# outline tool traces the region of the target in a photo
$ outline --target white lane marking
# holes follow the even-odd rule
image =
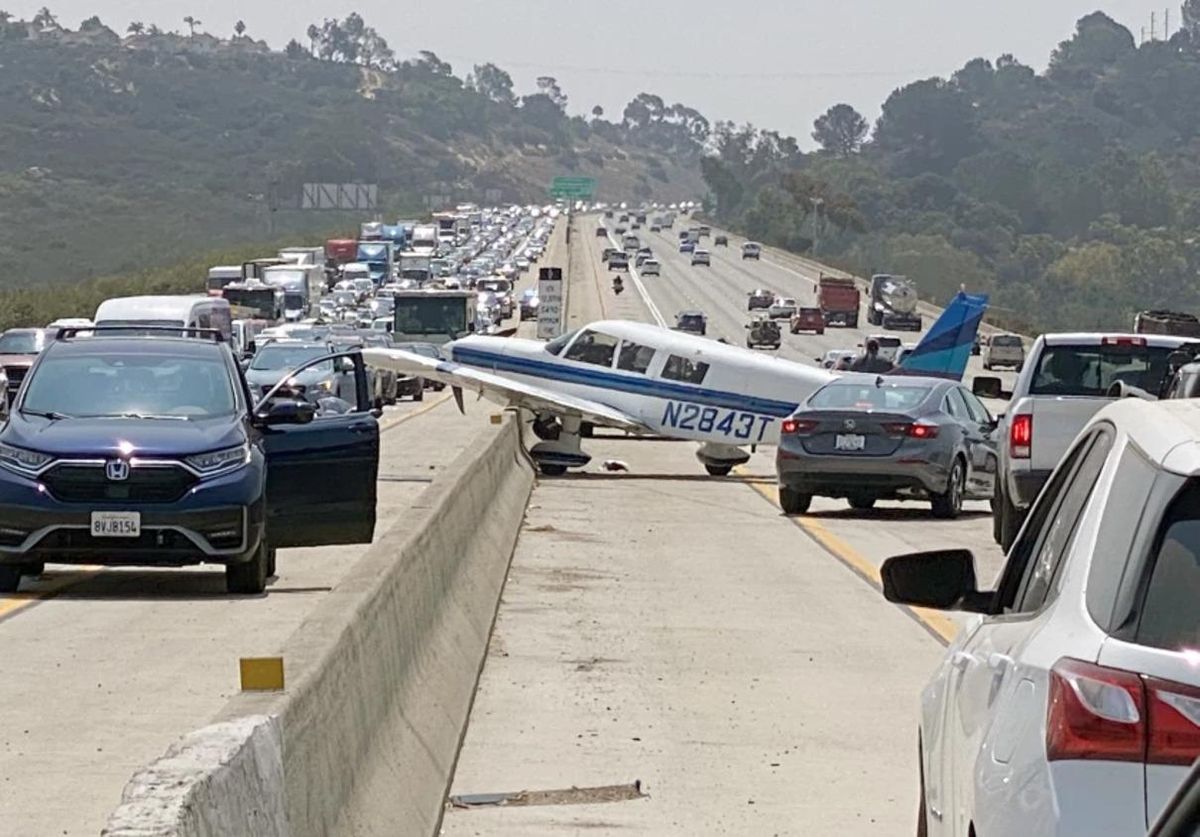
[[[661,327],[666,328],[667,324],[659,309],[650,297],[635,268],[636,252],[634,258],[629,261],[629,273],[640,296],[656,323]],[[623,243],[615,240],[612,233],[606,234],[614,248],[624,251]]]

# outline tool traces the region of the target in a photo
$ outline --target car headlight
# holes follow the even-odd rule
[[[186,458],[187,464],[198,472],[207,475],[229,470],[233,470],[246,464],[250,459],[250,447],[247,442],[235,447],[191,456]]]
[[[53,459],[51,455],[4,444],[0,444],[0,465],[21,474],[34,476],[41,472]]]
[[[316,388],[327,392],[332,391],[333,387],[333,382],[328,380],[322,380],[316,384]]]

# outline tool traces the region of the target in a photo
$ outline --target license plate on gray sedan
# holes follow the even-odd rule
[[[91,536],[99,538],[103,537],[112,538],[140,538],[140,512],[92,512],[91,517]]]
[[[862,451],[865,447],[865,436],[858,434],[837,434],[835,438],[835,449],[841,451]]]

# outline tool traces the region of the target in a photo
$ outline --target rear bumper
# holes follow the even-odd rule
[[[798,492],[820,496],[842,498],[867,492],[880,497],[911,496],[926,496],[944,491],[948,478],[947,467],[935,461],[914,462],[898,462],[894,457],[825,457],[802,454],[797,455],[781,447],[777,453],[776,465],[779,484]]]
[[[1026,470],[1022,471],[1010,471],[1006,480],[1006,489],[1010,501],[1017,507],[1023,509],[1030,507],[1051,475],[1052,470]]]

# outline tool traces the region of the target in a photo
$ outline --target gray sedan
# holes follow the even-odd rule
[[[846,498],[854,509],[870,509],[878,499],[929,500],[935,517],[953,518],[961,514],[963,499],[992,499],[998,458],[994,434],[996,423],[981,402],[958,382],[918,377],[887,377],[852,374],[843,377],[819,389],[783,423],[776,461],[781,506],[788,515],[806,513],[814,496]]]

